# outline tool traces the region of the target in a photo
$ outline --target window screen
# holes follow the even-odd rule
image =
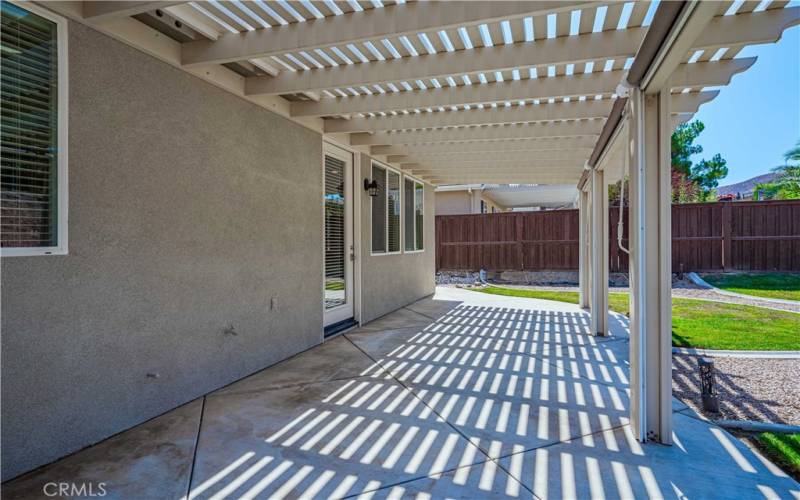
[[[1,30],[2,42],[1,64],[2,68],[1,90],[2,100],[2,161],[0,165],[0,225],[0,242],[3,248],[21,248],[54,247],[58,245],[58,122],[58,67],[57,24],[9,2],[2,2]]]
[[[400,180],[400,174],[393,171],[387,171],[387,211],[388,215],[387,220],[388,248],[388,252],[400,252],[400,225],[401,215]]]
[[[404,223],[404,233],[405,237],[404,246],[405,251],[414,251],[423,250],[424,216],[424,206],[423,202],[424,190],[423,184],[407,178],[404,181],[404,190],[403,195],[405,216]]]
[[[372,253],[382,253],[386,252],[386,207],[387,203],[386,190],[386,170],[374,164],[372,166],[372,179],[376,181],[378,186],[378,192],[377,196],[372,197]]]
[[[424,188],[423,184],[417,182],[415,185],[415,207],[414,211],[415,223],[415,233],[416,237],[415,248],[417,250],[423,250],[424,248],[423,244],[424,224]]]
[[[372,197],[372,222],[372,253],[395,253],[401,251],[401,207],[403,203],[401,196],[401,177],[399,173],[373,163],[372,168],[372,178],[376,181],[378,188],[377,196]]]
[[[415,250],[415,233],[414,229],[415,225],[415,220],[414,211],[415,207],[414,203],[415,193],[413,180],[406,178],[404,180],[403,195],[404,211],[405,215],[404,224],[404,233],[405,237],[404,244],[404,249],[407,251],[411,251]]]

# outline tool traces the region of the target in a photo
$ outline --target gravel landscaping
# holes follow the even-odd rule
[[[714,358],[715,363],[718,394],[720,402],[720,414],[704,413],[701,407],[697,356],[675,354],[673,358],[673,391],[674,395],[697,412],[713,419],[748,420],[795,425],[800,425],[800,360],[787,359]]]

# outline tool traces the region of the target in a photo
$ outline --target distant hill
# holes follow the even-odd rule
[[[757,184],[770,182],[778,175],[774,173],[768,173],[757,176],[738,183],[723,186],[719,186],[716,190],[718,196],[723,196],[728,194],[732,194],[735,196],[739,192],[743,198],[749,198],[752,196],[754,189]]]

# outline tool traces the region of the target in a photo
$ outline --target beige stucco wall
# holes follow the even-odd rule
[[[490,213],[493,206],[497,212],[505,211],[506,208],[498,204],[479,189],[474,189],[471,191],[441,191],[435,192],[436,210],[436,215],[452,215],[475,214],[481,213],[481,209],[480,202],[484,201],[486,208],[486,213]]]
[[[466,191],[441,191],[435,193],[436,215],[456,215],[472,213],[472,195]]]
[[[322,136],[243,100],[82,25],[69,22],[69,255],[2,259],[2,478],[6,480],[94,443],[322,342]],[[385,256],[370,256],[370,198],[361,188],[354,191],[361,210],[361,322],[367,322],[434,292],[434,191],[425,185],[425,251]],[[357,160],[368,168],[371,160],[362,154]]]
[[[425,183],[424,206],[424,251],[419,252],[384,255],[371,255],[371,199],[362,188],[356,190],[360,198],[363,230],[361,236],[362,260],[361,264],[362,280],[362,291],[361,322],[365,323],[435,292],[435,199],[433,187]],[[369,170],[371,163],[369,156],[362,154],[360,160],[363,177]]]
[[[103,439],[322,341],[321,136],[77,23],[69,23],[69,113],[69,255],[2,259],[2,474],[3,480]],[[230,326],[238,335],[223,333]]]

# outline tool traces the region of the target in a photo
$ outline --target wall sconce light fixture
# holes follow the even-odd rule
[[[371,197],[377,196],[378,192],[378,185],[376,179],[371,181],[365,177],[364,182],[364,188]]]

